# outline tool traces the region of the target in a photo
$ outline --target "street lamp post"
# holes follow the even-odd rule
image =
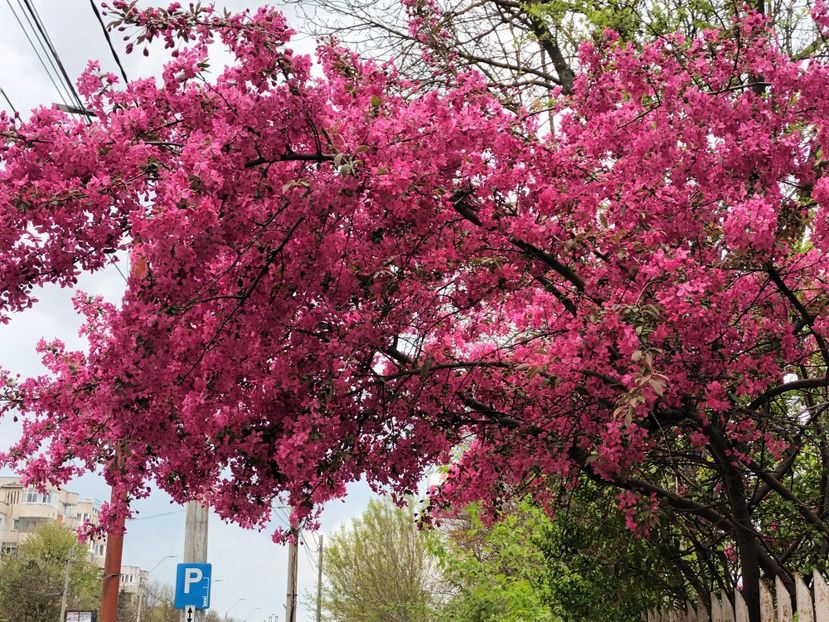
[[[244,622],[248,622],[248,621],[253,614],[254,613],[257,611],[261,610],[261,607],[257,607],[254,609],[245,616],[244,621]]]
[[[163,562],[168,559],[174,559],[178,558],[178,555],[167,555],[163,557],[153,566],[153,568],[152,569],[148,571],[148,575],[152,574],[158,567]]]
[[[231,609],[237,604],[245,599],[244,597],[240,597],[227,609],[224,615],[224,618],[225,622],[227,622],[228,618],[228,615]]]
[[[143,601],[144,578],[139,570],[138,598],[136,616],[136,622],[141,622],[141,618]],[[177,555],[166,555],[159,560],[153,567],[152,569],[147,572],[147,579],[148,581],[150,576],[165,560],[173,558],[177,558]]]

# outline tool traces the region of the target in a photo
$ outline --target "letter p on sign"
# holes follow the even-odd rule
[[[185,568],[184,585],[184,594],[189,594],[191,591],[191,587],[194,583],[199,584],[203,578],[203,573],[201,569],[196,567]]]

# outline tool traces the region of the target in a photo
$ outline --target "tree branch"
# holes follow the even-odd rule
[[[252,168],[264,164],[269,164],[284,161],[307,161],[316,162],[333,161],[335,157],[333,154],[313,153],[297,153],[289,152],[279,157],[272,159],[261,157],[246,162],[244,168]]]
[[[811,378],[805,379],[801,379],[775,386],[767,390],[751,402],[747,408],[751,410],[755,410],[768,402],[772,399],[787,392],[804,389],[827,387],[829,386],[829,377],[825,377],[818,379]]]
[[[770,262],[764,266],[771,280],[777,287],[781,294],[790,302],[802,319],[805,324],[809,326],[811,333],[814,337],[825,363],[829,370],[829,349],[822,335],[821,335],[814,330],[814,325],[815,319],[793,292],[785,283],[779,272],[773,264]]]

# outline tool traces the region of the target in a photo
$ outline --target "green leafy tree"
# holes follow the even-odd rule
[[[430,545],[437,557],[447,586],[453,593],[440,612],[438,619],[442,622],[551,622],[558,619],[549,605],[547,566],[541,545],[544,538],[543,528],[550,522],[537,509],[527,503],[506,515],[499,523],[485,525],[476,506],[468,507],[460,519],[448,521],[444,527],[431,532]]]
[[[534,541],[544,559],[546,583],[545,597],[556,615],[568,622],[634,622],[639,620],[642,609],[665,604],[675,604],[692,597],[693,591],[686,577],[680,570],[684,563],[692,577],[694,571],[683,557],[686,540],[679,536],[679,525],[668,522],[668,517],[658,511],[647,517],[639,517],[648,531],[638,528],[635,533],[625,525],[625,518],[618,510],[616,496],[604,488],[588,482],[562,496],[563,501],[552,519],[538,508],[522,504],[522,512],[527,513],[536,529]]]
[[[49,522],[41,525],[19,545],[16,554],[5,557],[0,565],[0,619],[4,622],[41,622],[58,619],[66,569],[69,563],[68,608],[81,610],[96,609],[100,590],[100,569],[87,559],[87,550],[72,531],[60,525]]]
[[[546,512],[529,501],[512,502],[503,507],[499,521],[490,524],[484,521],[477,506],[469,506],[460,517],[446,522],[445,527],[431,533],[431,548],[440,560],[441,570],[453,594],[438,618],[443,622],[542,622],[547,621],[588,622],[634,622],[644,608],[685,600],[694,591],[680,569],[683,564],[690,568],[692,560],[683,558],[689,548],[677,525],[669,524],[661,514],[652,517],[650,537],[634,533],[625,526],[623,517],[616,509],[616,499],[601,488],[587,484],[562,496],[566,501],[551,518]]]
[[[439,603],[437,592],[439,584],[435,558],[428,551],[425,534],[418,529],[412,507],[399,508],[388,501],[371,501],[367,510],[333,537],[325,552],[324,574],[325,582],[322,595],[322,605],[328,621],[336,622],[430,622]]]

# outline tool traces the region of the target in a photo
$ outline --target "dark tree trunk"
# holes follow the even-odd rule
[[[726,494],[734,522],[733,536],[736,544],[740,566],[742,587],[741,591],[748,608],[750,622],[760,622],[760,592],[759,588],[761,576],[757,536],[751,518],[745,482],[740,471],[733,463],[727,451],[727,442],[720,426],[714,423],[709,431],[710,447],[712,455],[718,465],[726,490]]]

